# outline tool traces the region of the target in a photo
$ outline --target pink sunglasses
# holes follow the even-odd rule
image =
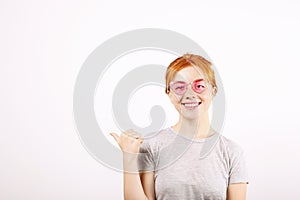
[[[187,83],[183,81],[179,81],[173,82],[170,83],[170,88],[175,94],[179,95],[183,95],[187,90],[188,85],[190,85],[191,83],[192,88],[195,92],[200,94],[201,93],[205,90],[205,83],[204,79],[197,79],[190,83]]]

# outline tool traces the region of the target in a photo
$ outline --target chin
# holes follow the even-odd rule
[[[195,120],[200,118],[200,113],[199,112],[195,113],[187,113],[181,112],[181,114],[182,118],[190,120]]]

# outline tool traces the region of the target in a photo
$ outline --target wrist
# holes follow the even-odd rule
[[[124,172],[131,173],[137,173],[138,171],[138,154],[131,153],[125,152],[123,154],[123,164]]]

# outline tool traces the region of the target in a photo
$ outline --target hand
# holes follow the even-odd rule
[[[110,133],[110,134],[116,141],[120,147],[123,153],[138,153],[139,151],[140,146],[143,142],[143,140],[138,133],[131,129],[122,133],[121,136],[119,136],[115,133]]]

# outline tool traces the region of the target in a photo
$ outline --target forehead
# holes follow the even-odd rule
[[[173,80],[174,81],[182,81],[191,82],[197,79],[204,79],[204,75],[200,68],[191,66],[180,70],[180,71],[177,72]]]

